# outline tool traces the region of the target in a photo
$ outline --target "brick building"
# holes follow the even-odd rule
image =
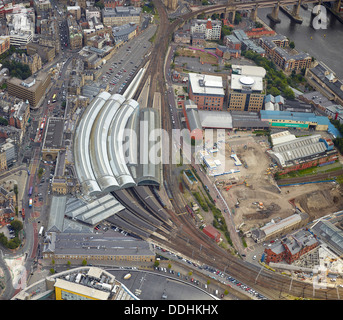
[[[193,100],[197,105],[199,109],[210,110],[222,110],[225,95],[223,87],[223,81],[221,77],[201,74],[189,73],[188,90],[189,95],[189,99]]]
[[[290,264],[299,259],[301,256],[317,247],[319,243],[315,236],[313,236],[309,231],[301,230],[292,235],[289,235],[276,242],[271,246],[265,249],[265,263],[273,262],[275,263],[285,261]]]

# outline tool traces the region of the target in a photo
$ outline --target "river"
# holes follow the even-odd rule
[[[314,29],[312,26],[313,19],[310,11],[306,10],[301,7],[299,13],[303,20],[302,24],[296,24],[280,10],[279,17],[281,19],[281,23],[274,25],[266,15],[271,12],[273,8],[258,9],[258,17],[275,30],[279,34],[285,35],[292,41],[294,41],[296,50],[307,52],[316,59],[322,61],[335,72],[338,78],[343,79],[343,65],[342,61],[343,49],[343,24],[328,10],[326,10],[328,19],[327,29]],[[313,5],[309,3],[309,9],[313,7]]]

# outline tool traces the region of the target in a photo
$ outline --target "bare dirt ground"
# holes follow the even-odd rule
[[[261,227],[272,219],[281,218],[285,218],[291,215],[295,212],[292,202],[309,214],[311,220],[343,209],[343,188],[336,185],[331,182],[279,188],[274,180],[267,170],[271,162],[268,156],[265,152],[267,148],[267,142],[265,137],[255,137],[244,133],[240,133],[240,138],[237,134],[231,137],[227,141],[231,148],[227,148],[227,157],[229,160],[232,149],[236,153],[242,162],[247,164],[247,169],[243,166],[239,167],[240,172],[223,176],[217,179],[217,185],[228,204],[232,212],[235,225],[244,232],[249,230],[254,227]],[[237,183],[226,192],[227,187],[233,180]],[[239,207],[234,206],[239,202]]]

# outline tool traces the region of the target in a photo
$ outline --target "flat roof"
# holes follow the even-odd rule
[[[216,76],[199,74],[193,73],[189,73],[189,82],[191,86],[193,94],[197,94],[212,95],[224,96],[223,82],[222,77]]]
[[[232,117],[230,113],[231,112],[220,111],[210,110],[212,111],[206,110],[198,110],[199,119],[201,124],[202,128],[219,128],[232,129]]]
[[[81,294],[97,300],[97,299],[102,300],[106,300],[110,297],[110,292],[109,292],[98,290],[93,287],[89,287],[73,282],[68,281],[63,279],[57,278],[55,283],[54,286],[55,287]]]

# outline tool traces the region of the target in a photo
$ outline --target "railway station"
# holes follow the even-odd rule
[[[128,188],[137,185],[150,185],[159,186],[160,180],[160,163],[155,163],[156,159],[150,159],[149,152],[139,152],[148,150],[152,143],[149,139],[151,132],[159,128],[159,114],[155,110],[145,108],[139,111],[139,104],[133,99],[126,100],[124,96],[117,94],[111,95],[107,92],[102,92],[92,100],[79,121],[74,138],[74,156],[76,173],[83,193],[90,196],[98,194]]]

